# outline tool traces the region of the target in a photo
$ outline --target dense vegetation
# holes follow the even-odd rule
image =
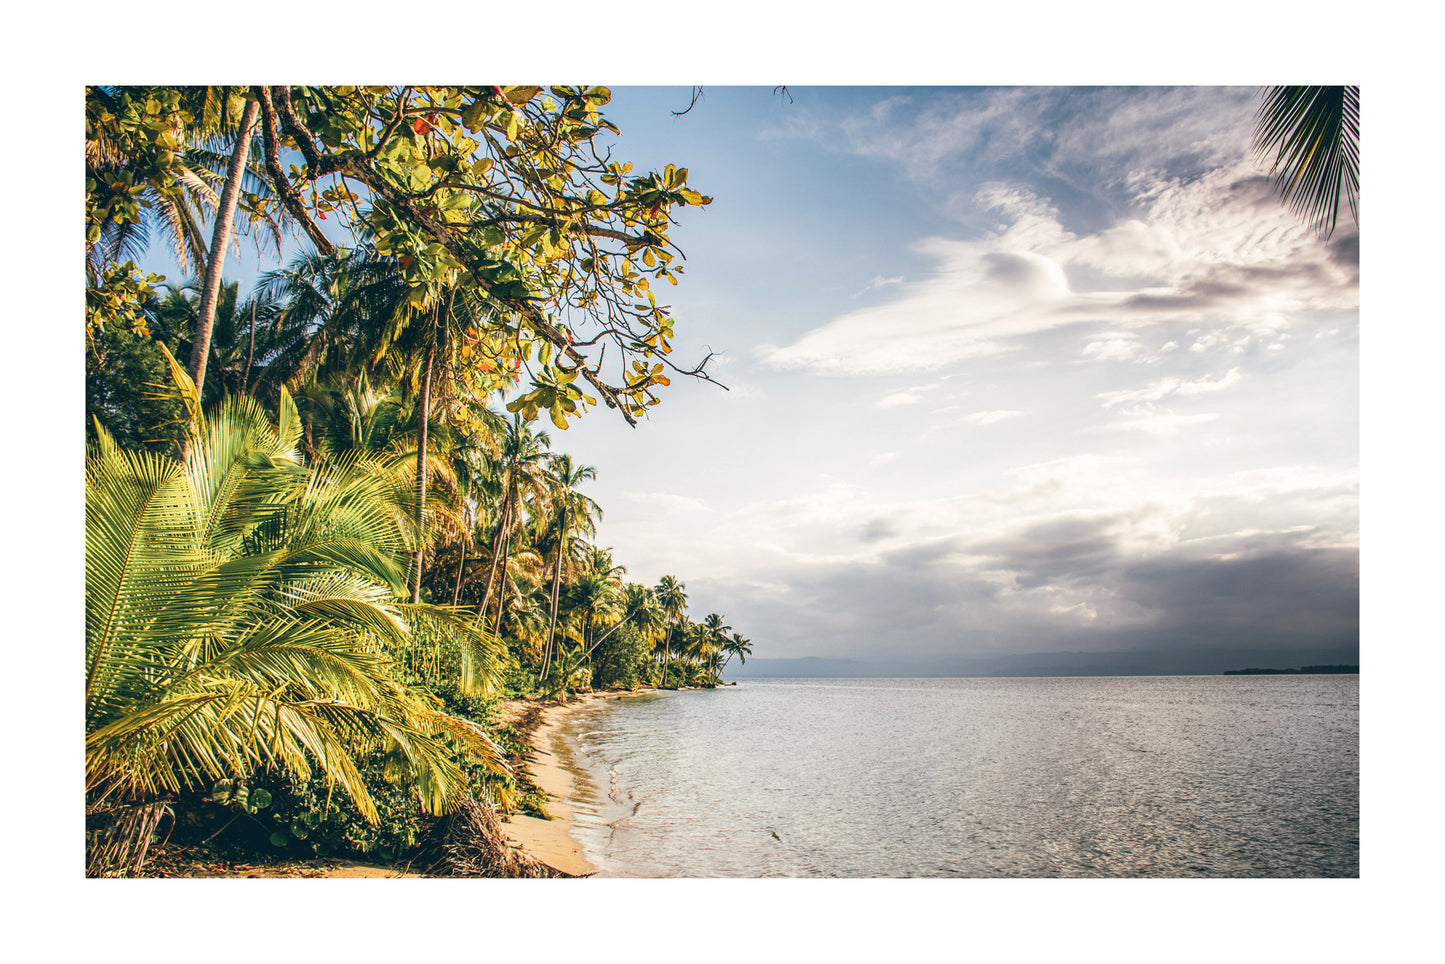
[[[541,415],[560,428],[601,399],[630,422],[656,402],[670,372],[706,378],[705,364],[679,369],[670,360],[673,318],[650,291],[650,279],[677,283],[672,209],[708,203],[675,167],[636,177],[606,151],[605,88],[92,88],[87,89],[86,775],[91,873],[140,872],[148,842],[164,819],[211,833],[219,844],[319,853],[353,850],[393,855],[415,845],[428,820],[468,804],[539,810],[538,795],[516,771],[518,735],[493,718],[500,699],[609,687],[717,685],[730,658],[746,659],[751,646],[716,613],[689,619],[685,584],[670,574],[653,587],[626,580],[626,568],[594,542],[602,509],[581,491],[597,471],[554,449]],[[304,250],[265,273],[250,294],[222,280],[226,249],[248,229],[277,241],[289,231],[307,238]],[[138,265],[162,239],[194,279],[169,279]]]

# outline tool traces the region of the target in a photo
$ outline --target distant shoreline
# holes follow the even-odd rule
[[[1359,665],[1320,665],[1318,666],[1307,666],[1297,669],[1251,668],[1224,671],[1222,675],[1359,675]]]

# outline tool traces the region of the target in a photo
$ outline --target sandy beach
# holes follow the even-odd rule
[[[535,754],[526,767],[532,780],[547,796],[546,808],[551,821],[518,813],[502,819],[511,843],[519,845],[534,857],[557,870],[574,875],[592,874],[597,869],[584,858],[580,845],[568,835],[574,818],[573,798],[582,790],[572,764],[570,752],[558,731],[564,718],[601,698],[596,693],[545,710],[542,722],[528,737]]]
[[[572,714],[601,700],[626,698],[630,693],[593,693],[577,697],[566,704],[545,708],[541,724],[531,733],[529,741],[536,754],[527,768],[534,783],[548,795],[547,810],[553,819],[547,820],[520,814],[504,818],[503,823],[511,841],[519,845],[535,858],[564,873],[587,876],[598,869],[587,861],[580,846],[570,835],[575,815],[575,801],[579,795],[594,792],[576,765],[569,747],[560,732],[563,722]]]

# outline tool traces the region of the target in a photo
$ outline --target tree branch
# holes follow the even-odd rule
[[[277,112],[271,96],[271,90],[263,85],[254,88],[262,107],[262,119],[265,160],[266,167],[286,208],[299,223],[319,252],[326,255],[334,254],[335,247],[314,222],[301,199],[299,192],[282,169],[279,161],[277,142]],[[315,154],[314,145],[308,143],[301,149],[304,156],[308,147]],[[288,110],[290,106],[288,96],[285,102]]]

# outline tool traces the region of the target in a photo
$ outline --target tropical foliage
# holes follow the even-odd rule
[[[474,723],[444,713],[434,696],[405,684],[392,670],[397,655],[429,638],[443,639],[461,655],[465,692],[479,696],[494,684],[500,647],[465,616],[440,607],[409,607],[393,601],[404,573],[401,554],[413,537],[384,462],[347,455],[306,467],[297,456],[300,416],[283,390],[278,425],[252,400],[240,396],[223,402],[200,426],[184,462],[153,453],[124,451],[101,428],[87,466],[87,645],[86,660],[87,786],[97,799],[173,792],[275,766],[309,779],[313,766],[348,794],[362,814],[375,819],[376,809],[356,767],[356,756],[377,748],[402,756],[414,774],[420,800],[429,812],[446,813],[467,789],[456,750],[497,764],[496,748]],[[173,375],[196,404],[190,380],[178,368]]]
[[[1359,88],[1354,86],[1280,86],[1265,88],[1254,135],[1255,152],[1271,161],[1271,173],[1283,201],[1328,237],[1334,232],[1342,203],[1347,204],[1354,220],[1358,223],[1359,177]]]
[[[509,763],[519,751],[493,710],[504,697],[558,698],[597,686],[717,685],[729,658],[750,652],[717,613],[692,623],[682,582],[668,574],[654,587],[625,581],[627,568],[595,541],[603,509],[581,490],[598,472],[555,450],[537,418],[563,429],[599,396],[633,422],[667,382],[669,364],[673,319],[649,291],[649,279],[678,280],[668,233],[673,208],[708,203],[676,168],[638,177],[593,148],[609,93],[600,88],[126,88],[87,89],[86,778],[88,813],[149,806],[145,820],[115,819],[93,847],[139,868],[158,807],[199,802],[265,831],[271,845],[395,852],[413,844],[425,820],[477,800],[508,810],[537,804]],[[263,275],[251,294],[220,280],[226,208],[240,212],[236,228],[296,226],[313,247]],[[196,277],[174,283],[136,266],[150,237],[164,237]],[[331,214],[354,229],[344,248],[316,224]],[[627,366],[610,384],[599,366],[607,343]]]

